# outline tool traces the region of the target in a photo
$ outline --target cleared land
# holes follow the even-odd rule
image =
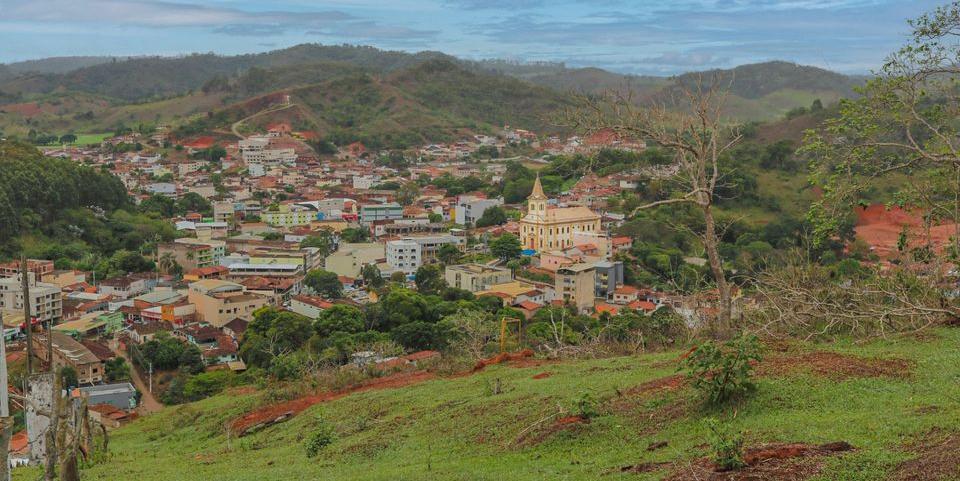
[[[293,400],[275,391],[240,389],[196,403],[167,409],[114,432],[109,461],[84,470],[84,480],[202,480],[323,479],[336,480],[511,480],[682,479],[893,480],[907,479],[960,480],[958,381],[960,374],[960,328],[945,328],[918,335],[893,337],[866,343],[841,342],[826,344],[779,343],[768,347],[765,360],[758,366],[759,388],[755,396],[723,412],[703,411],[685,379],[677,374],[676,360],[682,351],[594,360],[547,362],[523,359],[456,376],[427,375],[381,389],[358,389],[323,399],[285,421],[241,437],[226,435],[231,425],[254,411]],[[744,431],[750,468],[730,473],[715,473],[706,457],[710,452],[704,417],[716,416]],[[335,440],[313,459],[306,457],[304,443],[322,422],[336,427]],[[600,415],[588,421],[576,417],[573,408],[583,394],[590,394]],[[20,469],[15,479],[36,479],[36,471]],[[501,393],[495,394],[498,379]]]

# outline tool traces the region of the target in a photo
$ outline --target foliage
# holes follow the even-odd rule
[[[116,357],[105,362],[105,374],[108,381],[113,382],[121,381],[130,379],[130,367],[124,358]]]
[[[59,374],[62,386],[66,389],[74,388],[79,386],[78,375],[77,371],[73,367],[69,366],[65,366],[59,369]]]
[[[707,419],[706,424],[711,434],[710,443],[713,452],[714,462],[721,471],[728,471],[738,469],[746,466],[743,456],[743,447],[744,441],[741,433],[733,431],[729,426],[722,425],[715,419]]]
[[[503,260],[509,260],[519,258],[522,252],[522,247],[518,237],[510,233],[506,233],[490,242],[490,249],[492,254]]]
[[[304,284],[312,289],[319,294],[329,298],[337,299],[343,296],[343,286],[336,273],[317,269],[309,272],[304,279]]]
[[[139,355],[133,357],[134,361],[138,363],[141,369],[148,369],[151,364],[155,370],[163,370],[182,369],[187,372],[194,373],[202,371],[204,366],[203,361],[198,348],[172,336],[166,331],[159,331],[155,337],[138,348]]]
[[[415,275],[415,282],[418,292],[427,295],[432,294],[436,294],[446,288],[446,283],[443,276],[442,266],[435,264],[425,264],[418,268]]]
[[[300,244],[300,248],[311,247],[318,248],[321,256],[325,258],[331,254],[335,249],[335,240],[333,235],[329,230],[322,229],[312,235],[307,236]]]
[[[340,232],[340,236],[343,241],[349,243],[356,243],[365,242],[370,239],[370,231],[361,227],[357,228],[349,227]]]
[[[598,416],[599,412],[597,408],[597,403],[593,396],[588,392],[582,392],[574,401],[572,410],[576,416],[585,420],[594,418]]]
[[[756,388],[751,378],[753,373],[753,364],[761,359],[760,346],[756,336],[743,334],[736,338],[721,344],[714,341],[706,341],[695,348],[685,360],[683,366],[695,389],[699,392],[706,403],[717,406],[750,392]]]
[[[456,263],[463,255],[457,247],[453,244],[443,244],[438,251],[437,257],[444,265],[451,265]]]
[[[505,224],[508,220],[506,213],[500,206],[493,206],[487,208],[476,222],[476,227],[485,227]]]
[[[379,268],[373,264],[366,264],[361,269],[361,276],[366,286],[376,289],[382,287],[385,283]]]
[[[255,311],[253,321],[248,325],[240,344],[240,355],[248,365],[260,367],[269,367],[276,357],[296,351],[302,348],[311,335],[311,321],[304,316],[288,311],[282,311],[272,307],[265,307]]]
[[[322,449],[334,442],[336,434],[336,430],[332,425],[321,418],[318,418],[314,430],[309,436],[305,443],[306,454],[308,458],[313,458],[317,456]]]

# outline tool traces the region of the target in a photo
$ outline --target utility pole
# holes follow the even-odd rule
[[[24,317],[24,321],[26,328],[26,379],[28,379],[32,373],[32,331],[31,312],[29,299],[29,285],[26,256],[21,256],[21,263],[20,270],[22,282],[22,293]]]
[[[149,369],[148,367],[149,375],[149,387],[148,391],[152,394],[152,375],[153,373],[152,362],[149,362]]]
[[[0,452],[4,453],[0,461],[0,480],[5,481],[9,481],[11,474],[9,451],[9,443],[12,433],[12,420],[9,412],[8,379],[5,343],[6,339],[3,324],[3,311],[0,309],[0,329],[3,333],[3,338],[0,342],[0,432]]]

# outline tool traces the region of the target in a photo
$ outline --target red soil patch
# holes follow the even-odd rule
[[[905,225],[910,231],[909,247],[918,247],[926,244],[925,234],[922,229],[922,218],[919,212],[896,207],[888,209],[882,204],[874,204],[864,208],[856,208],[857,220],[854,228],[856,235],[874,248],[874,252],[882,258],[888,258],[897,254],[897,244],[901,232]],[[956,224],[942,224],[931,227],[930,238],[935,250],[939,252],[943,246],[947,245],[951,236],[956,232]]]
[[[36,102],[30,102],[28,103],[11,104],[3,106],[0,110],[2,110],[19,114],[25,117],[32,117],[38,115],[44,111]]]
[[[766,359],[757,366],[757,373],[761,375],[774,376],[806,371],[822,377],[838,380],[861,377],[908,377],[911,372],[911,362],[901,359],[884,359],[866,358],[825,351],[816,351],[799,354],[790,354],[780,355]]]
[[[523,361],[534,356],[534,351],[530,349],[525,349],[521,351],[510,353],[502,353],[490,358],[477,361],[472,371],[473,372],[478,372],[489,366],[505,363]],[[530,364],[534,366],[539,364]]]
[[[423,382],[434,378],[434,374],[424,371],[403,372],[366,381],[357,386],[339,391],[324,392],[281,403],[263,407],[249,413],[235,420],[231,425],[231,429],[237,436],[242,436],[251,432],[276,423],[284,421],[318,403],[332,401],[354,393],[367,391],[398,388]]]
[[[678,389],[684,385],[685,381],[685,377],[679,374],[669,376],[645,382],[626,391],[624,394],[630,395],[656,393],[662,391],[673,391]]]
[[[908,449],[917,453],[916,457],[900,463],[888,479],[892,481],[942,481],[960,479],[960,435],[953,433],[946,434],[936,429],[924,435],[921,442],[908,446]]]
[[[549,372],[543,372],[532,376],[532,379],[537,380],[548,378],[553,374]]]
[[[822,457],[853,450],[852,446],[845,442],[836,442],[820,445],[796,444],[774,444],[746,450],[744,457],[747,466],[733,471],[719,471],[710,458],[703,458],[688,466],[683,466],[665,479],[671,481],[684,481],[693,479],[715,481],[759,481],[763,480],[794,481],[801,481],[816,475],[823,467]]]

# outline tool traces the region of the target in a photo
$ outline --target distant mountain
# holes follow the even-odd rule
[[[306,44],[269,52],[234,56],[200,54],[177,57],[143,57],[131,58],[83,57],[53,58],[0,66],[0,131],[22,135],[31,129],[39,131],[101,131],[121,124],[166,122],[181,125],[198,114],[212,115],[271,92],[295,89],[317,105],[309,107],[311,122],[337,130],[356,128],[331,117],[340,108],[340,116],[365,118],[363,130],[371,132],[374,126],[416,139],[435,134],[425,127],[444,124],[470,126],[506,123],[529,128],[549,128],[547,109],[568,102],[572,94],[594,94],[605,91],[629,91],[638,102],[659,101],[670,98],[677,81],[688,84],[698,79],[718,78],[731,86],[726,115],[737,120],[772,120],[797,107],[808,107],[816,98],[826,105],[853,94],[853,87],[862,80],[821,69],[784,62],[768,62],[721,70],[685,74],[675,78],[625,75],[596,68],[569,68],[561,63],[522,63],[498,60],[478,61],[461,60],[439,52],[406,53],[359,46],[329,46]],[[336,86],[344,96],[336,100],[306,93],[310,90]],[[374,85],[380,96],[369,100],[358,95],[364,85]],[[348,86],[350,81],[362,81],[353,92]],[[379,104],[393,98],[396,104]]]

